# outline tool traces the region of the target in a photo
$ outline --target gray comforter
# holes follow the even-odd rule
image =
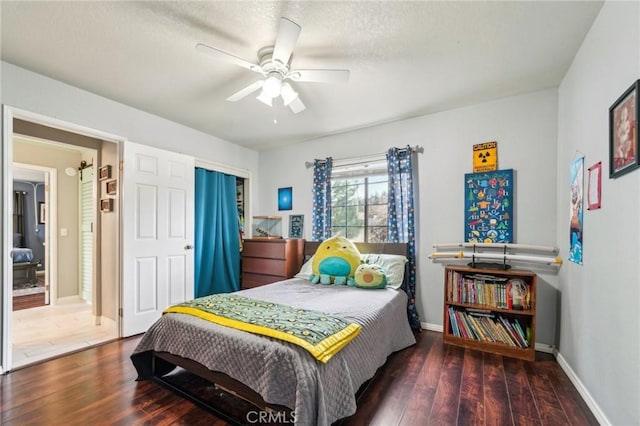
[[[142,365],[145,358],[139,355],[152,351],[164,351],[197,361],[211,370],[223,372],[249,386],[260,394],[267,403],[282,405],[293,409],[297,425],[329,425],[336,420],[353,414],[356,410],[355,394],[361,385],[373,376],[378,368],[384,364],[389,354],[414,344],[415,340],[408,324],[406,311],[407,297],[403,291],[390,289],[366,290],[351,287],[315,285],[305,280],[296,278],[240,292],[245,296],[334,314],[361,325],[362,329],[357,337],[325,364],[318,362],[305,350],[293,344],[225,327],[186,314],[166,314],[149,329],[135,350],[132,358],[140,377],[144,378],[149,366]]]

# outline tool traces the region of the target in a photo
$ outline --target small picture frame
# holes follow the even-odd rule
[[[46,222],[46,204],[43,202],[39,202],[39,209],[38,220],[39,224],[45,224]]]
[[[114,195],[117,194],[117,180],[114,179],[107,182],[106,183],[106,193],[110,195]]]
[[[288,187],[284,188],[278,188],[278,211],[287,210],[292,210],[292,187]]]
[[[101,199],[100,204],[100,210],[103,212],[112,212],[113,210],[113,199],[109,198],[105,199]]]
[[[303,238],[304,234],[304,215],[289,215],[289,238],[296,239]]]
[[[99,180],[103,180],[110,179],[111,177],[111,166],[109,165],[107,165],[100,168],[99,169]]]
[[[601,187],[602,165],[601,161],[597,163],[588,168],[588,185],[587,200],[588,210],[593,210],[601,208]]]
[[[616,100],[609,110],[609,178],[616,178],[640,167],[639,154],[640,147],[638,134],[640,131],[640,126],[638,118],[638,113],[640,109],[639,90],[640,92],[640,80],[637,80]]]

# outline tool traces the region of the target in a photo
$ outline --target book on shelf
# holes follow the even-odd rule
[[[502,343],[513,347],[526,348],[530,345],[527,336],[527,331],[523,329],[517,318],[511,319],[499,314],[471,309],[457,308],[450,306],[448,308],[452,334],[457,337],[473,340]]]
[[[484,305],[502,309],[515,310],[527,310],[531,309],[530,298],[530,284],[518,278],[501,277],[485,274],[468,273],[450,270],[447,282],[447,298],[449,302],[458,303]]]
[[[455,314],[453,307],[449,307],[449,318],[453,334],[458,337],[461,337],[460,330],[459,330]]]

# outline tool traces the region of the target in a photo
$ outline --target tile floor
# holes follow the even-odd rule
[[[91,313],[91,306],[80,299],[73,299],[60,302],[54,306],[45,306],[16,311],[12,312],[12,368],[20,367],[25,365],[115,339],[119,336],[114,322],[104,318],[101,325],[95,325],[95,318]]]

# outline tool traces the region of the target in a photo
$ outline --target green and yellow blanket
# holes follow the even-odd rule
[[[167,308],[163,313],[180,313],[192,315],[225,326],[253,333],[272,337],[295,344],[307,350],[318,360],[325,363],[360,333],[360,325],[349,322],[341,318],[325,313],[257,300],[233,294],[226,293],[202,297]]]

